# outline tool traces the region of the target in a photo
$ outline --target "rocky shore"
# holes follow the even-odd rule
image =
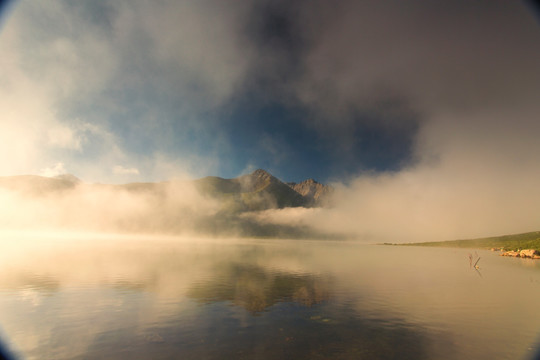
[[[493,248],[492,251],[501,251],[500,257],[501,256],[519,257],[521,258],[540,259],[540,254],[537,250],[531,249],[526,249],[518,251],[506,251],[503,249],[497,249]]]

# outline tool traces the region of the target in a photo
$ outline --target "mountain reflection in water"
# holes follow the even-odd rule
[[[260,312],[279,302],[295,302],[308,307],[329,299],[331,279],[327,276],[320,276],[309,274],[289,273],[277,270],[271,271],[260,266],[235,263],[221,265],[215,272],[220,275],[214,279],[210,279],[205,282],[194,284],[187,293],[187,296],[203,303],[222,301],[229,301],[236,305],[240,306],[252,313]]]
[[[540,263],[524,262],[483,253],[483,278],[471,271],[466,250],[370,246],[353,243],[314,241],[167,239],[127,239],[4,242],[0,254],[0,324],[4,341],[23,358],[86,359],[165,359],[176,358],[199,359],[400,359],[525,358],[533,356],[540,320],[536,310],[540,290]]]

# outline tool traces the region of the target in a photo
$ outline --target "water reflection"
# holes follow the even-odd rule
[[[216,277],[193,285],[186,295],[202,303],[207,303],[219,301],[229,301],[236,305],[240,306],[252,313],[261,312],[279,302],[294,302],[308,307],[322,302],[330,297],[330,290],[331,280],[329,276],[320,276],[303,273],[290,273],[278,270],[274,270],[251,264],[233,263],[227,263],[215,269]]]
[[[56,278],[52,276],[40,274],[22,274],[15,282],[16,286],[27,291],[30,291],[40,293],[40,295],[51,295],[59,290],[60,284]]]
[[[165,359],[169,358],[240,359],[296,358],[301,359],[462,359],[521,358],[534,344],[540,323],[535,301],[540,295],[538,266],[524,266],[518,261],[482,254],[483,277],[476,276],[467,263],[467,253],[445,249],[390,248],[326,242],[246,241],[150,241],[101,241],[6,247],[0,255],[0,321],[9,342],[26,358],[82,359],[87,358]]]

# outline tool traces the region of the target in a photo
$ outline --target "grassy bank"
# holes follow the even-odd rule
[[[487,249],[496,248],[503,248],[506,250],[533,249],[540,251],[540,231],[526,233],[491,237],[472,239],[455,240],[447,241],[398,244],[395,245],[414,246],[448,247],[465,248]]]

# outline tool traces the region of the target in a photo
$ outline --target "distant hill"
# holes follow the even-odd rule
[[[0,188],[3,188],[27,193],[33,195],[45,194],[74,188],[80,181],[79,179],[74,176],[69,174],[67,174],[54,177],[47,177],[32,175],[9,176],[5,177],[0,177]]]
[[[452,240],[448,241],[398,244],[394,245],[415,246],[446,247],[466,248],[487,249],[498,248],[496,249],[504,248],[505,250],[534,249],[540,251],[540,231],[491,237],[470,239]]]

